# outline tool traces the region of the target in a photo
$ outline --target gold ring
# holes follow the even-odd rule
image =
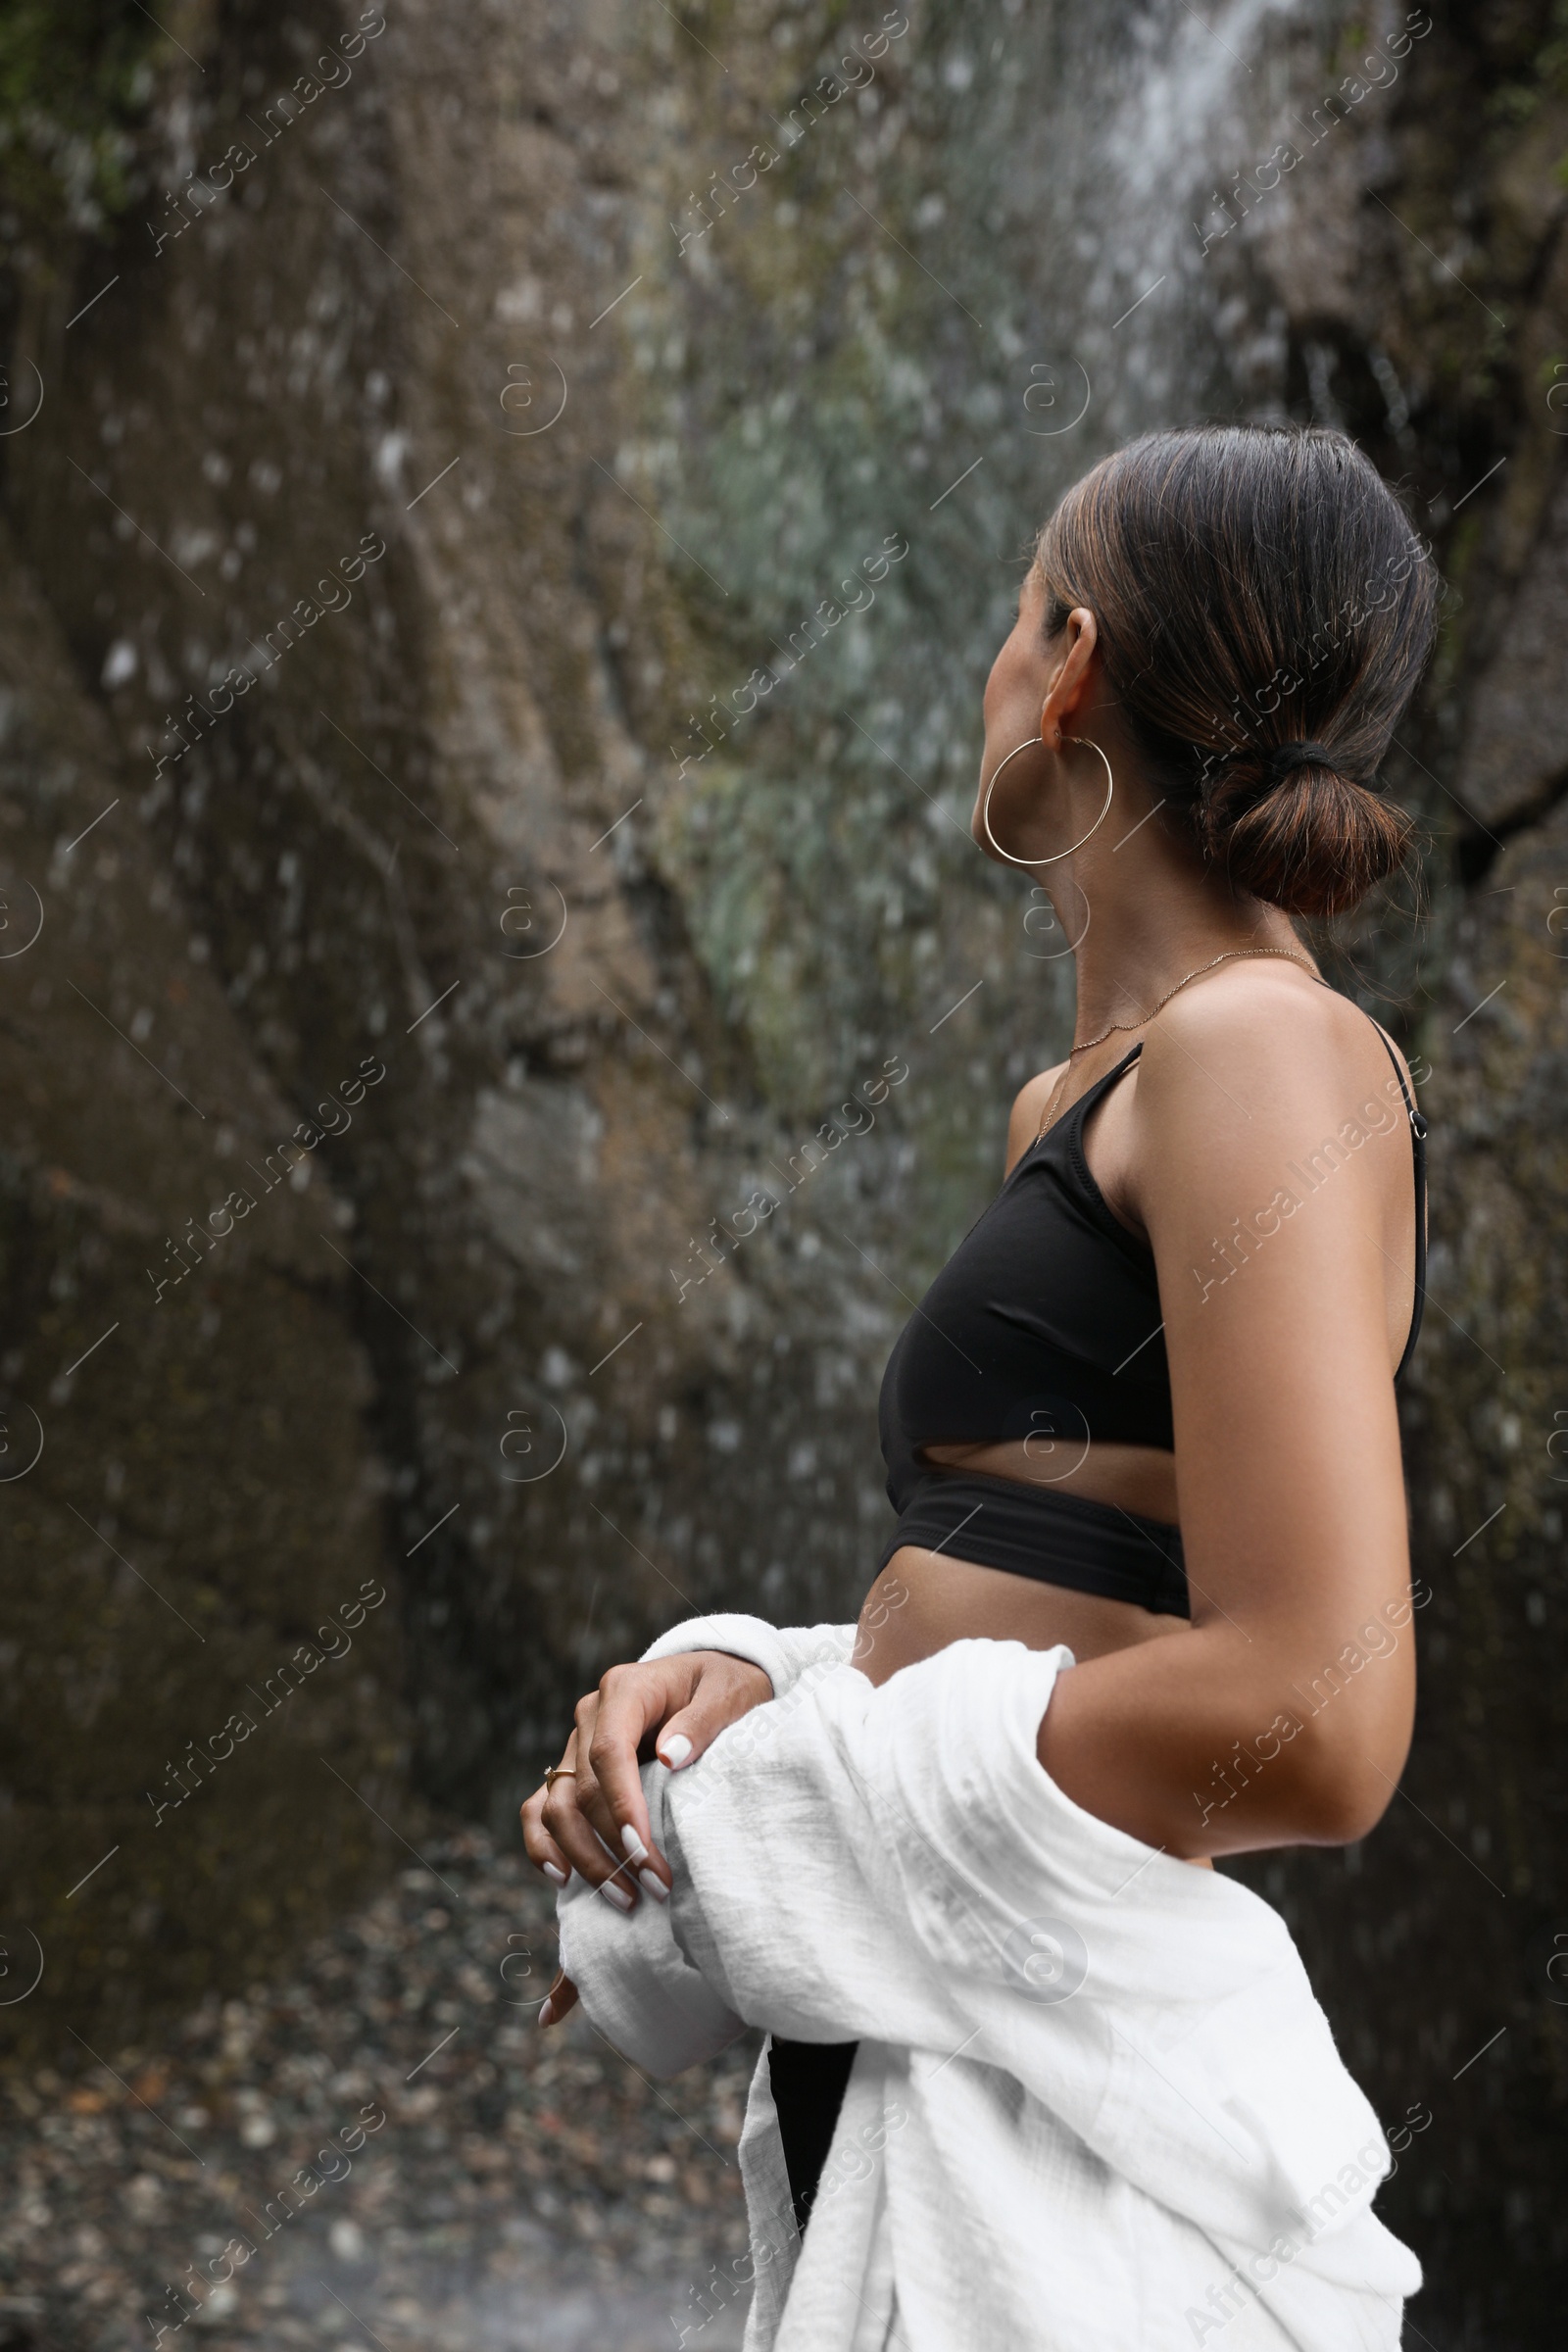
[[[556,1780],[561,1777],[576,1777],[575,1768],[560,1765],[556,1765],[547,1769],[544,1779],[544,1784],[548,1792],[552,1789]]]

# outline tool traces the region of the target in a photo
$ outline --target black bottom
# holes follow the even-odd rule
[[[1182,1538],[1177,1527],[1078,1495],[981,1473],[926,1469],[908,1495],[879,1564],[879,1574],[902,1544],[947,1552],[955,1559],[1141,1606],[1153,1613],[1190,1616]]]
[[[777,2114],[797,2229],[804,2233],[831,2143],[858,2043],[817,2045],[772,2037],[769,2046],[770,2084]]]

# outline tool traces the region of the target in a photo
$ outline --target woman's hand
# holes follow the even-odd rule
[[[535,1791],[519,1812],[528,1858],[561,1887],[574,1869],[619,1909],[632,1910],[639,1887],[656,1900],[666,1901],[671,1876],[667,1862],[654,1846],[637,1764],[646,1742],[657,1732],[656,1754],[672,1771],[684,1770],[701,1755],[721,1730],[772,1696],[772,1684],[760,1669],[725,1652],[698,1650],[652,1662],[614,1666],[576,1706],[574,1731],[551,1786]],[[564,1975],[559,1975],[540,2013],[541,2026],[559,2022],[576,2001],[576,1990]]]

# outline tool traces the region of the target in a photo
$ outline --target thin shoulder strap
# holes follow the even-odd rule
[[[1060,1111],[1049,1126],[1038,1131],[1027,1150],[1031,1152],[1050,1136],[1074,1132],[1074,1122],[1079,1130],[1087,1112],[1126,1072],[1143,1053],[1143,1041],[1139,1040],[1113,1068],[1094,1083],[1064,1110]],[[1015,1165],[1020,1167],[1026,1152]]]
[[[1371,1021],[1388,1053],[1405,1107],[1412,1135],[1414,1173],[1415,1229],[1415,1281],[1412,1319],[1406,1343],[1394,1377],[1398,1383],[1410,1359],[1420,1332],[1426,1298],[1427,1238],[1427,1189],[1425,1143],[1429,1126],[1411,1097],[1397,1055],[1387,1033],[1375,1019]]]

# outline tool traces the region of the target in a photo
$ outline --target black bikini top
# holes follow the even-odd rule
[[[1089,1169],[1082,1143],[1086,1118],[1143,1053],[1142,1041],[1030,1147],[927,1292],[891,1352],[880,1394],[879,1424],[891,1501],[903,1517],[920,1488],[956,1475],[919,1460],[920,1445],[1032,1441],[1047,1480],[1092,1439],[1173,1450],[1172,1405],[1153,1252],[1115,1218]],[[1405,1370],[1421,1325],[1426,1276],[1426,1122],[1412,1101],[1392,1045],[1380,1026],[1414,1138],[1415,1293],[1410,1330],[1395,1378]],[[1009,1515],[1052,1497],[1052,1489],[987,1479],[983,1487],[1010,1486]],[[1308,1189],[1328,1174],[1327,1145],[1297,1172]],[[955,1557],[977,1560],[973,1535],[952,1544]],[[1083,1511],[1108,1509],[1060,1495]]]

